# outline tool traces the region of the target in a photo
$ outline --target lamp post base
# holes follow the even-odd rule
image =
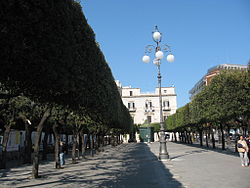
[[[159,156],[159,160],[163,161],[165,160],[169,160],[169,155],[167,151],[166,141],[165,139],[165,135],[164,131],[161,131],[160,134],[160,147]]]
[[[159,160],[163,161],[166,160],[170,160],[168,152],[161,152],[161,149],[159,155]],[[166,142],[164,143],[160,143],[160,149],[163,147],[167,148],[166,147]]]
[[[163,156],[163,154],[159,154],[159,158],[157,158],[161,161],[170,161],[169,155],[168,154],[164,154]]]

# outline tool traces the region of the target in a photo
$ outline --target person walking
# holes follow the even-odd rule
[[[247,144],[242,135],[241,135],[237,143],[237,147],[240,157],[242,166],[245,167],[247,167],[249,162],[248,155],[248,153],[249,149]]]
[[[65,152],[66,150],[65,145],[61,140],[60,144],[59,151],[60,167],[61,168],[63,168],[63,165],[65,165]]]

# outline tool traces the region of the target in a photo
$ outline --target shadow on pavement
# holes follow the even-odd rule
[[[69,164],[65,166],[65,168],[60,170],[52,169],[43,170],[40,174],[42,177],[37,180],[33,180],[27,177],[27,174],[19,177],[13,174],[14,177],[10,178],[4,174],[5,177],[0,179],[2,182],[6,182],[6,187],[18,187],[22,188],[35,187],[92,187],[90,188],[99,187],[135,188],[141,187],[146,188],[165,188],[163,187],[177,188],[184,187],[180,182],[176,180],[170,172],[161,161],[158,161],[157,157],[152,153],[147,145],[143,143],[131,143],[129,144],[123,144],[101,153],[90,160],[83,161],[78,164],[74,165]]]
[[[117,187],[121,188],[146,187],[150,188],[150,187],[154,188],[161,187],[161,188],[165,187],[169,187],[173,188],[178,187],[184,187],[181,183],[174,179],[173,176],[161,161],[159,161],[157,157],[152,153],[147,145],[143,143],[139,143],[134,145],[133,149],[128,152],[124,154],[123,159],[124,163],[122,168],[125,169],[120,173],[114,174],[118,179],[104,181],[98,186],[103,187]]]
[[[200,145],[195,143],[196,144],[191,144],[176,142],[172,142],[172,143],[188,146],[190,147],[202,149],[201,152],[205,152],[212,151],[227,155],[238,157],[239,156],[238,152],[233,152],[229,150],[223,150],[219,148],[212,149],[214,148],[211,147],[201,146]]]
[[[206,150],[193,150],[195,151],[190,151],[186,152],[183,154],[172,157],[171,158],[170,156],[171,160],[182,157],[189,155],[195,154],[209,152]]]

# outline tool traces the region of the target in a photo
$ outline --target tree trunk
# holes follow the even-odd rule
[[[115,139],[113,134],[112,133],[110,140],[111,138],[111,146],[115,146]]]
[[[91,155],[93,158],[94,154],[94,141],[93,134],[91,134],[90,137],[90,143]]]
[[[182,132],[182,140],[184,144],[185,142],[185,134],[186,133]]]
[[[114,136],[114,141],[116,147],[118,144],[118,142],[117,135]]]
[[[174,134],[174,142],[177,142],[177,139],[176,132],[172,133]]]
[[[209,144],[211,141],[211,136],[210,129],[207,130],[208,138]]]
[[[68,138],[68,134],[66,132],[66,136],[65,145],[66,155],[68,155],[69,149]]]
[[[182,136],[182,132],[179,132],[179,141],[182,142],[183,142]]]
[[[189,140],[188,133],[187,131],[184,132],[185,136],[185,143],[189,144]]]
[[[111,145],[111,136],[109,134],[108,139],[108,145]],[[131,137],[130,136],[130,138],[131,138]]]
[[[189,140],[190,144],[193,144],[192,137],[192,132],[189,132]]]
[[[101,142],[100,144],[101,140],[100,139],[100,134],[99,132],[96,136],[96,147],[98,148],[96,148],[99,153],[101,151],[100,148],[101,150],[100,146]]]
[[[86,141],[84,135],[84,134],[81,130],[80,134],[82,142],[81,145],[81,154],[82,158],[85,158],[85,153],[86,143],[85,145]]]
[[[211,127],[210,129],[210,133],[212,137],[212,146],[214,150],[215,148],[215,142],[214,133]]]
[[[4,134],[2,148],[2,159],[0,163],[0,169],[5,169],[6,167],[6,162],[7,146],[9,138],[9,135],[11,130],[11,126],[9,125],[5,125],[5,129]]]
[[[97,146],[99,150],[100,146],[100,133],[99,133],[96,135],[97,139],[96,137],[97,141]]]
[[[220,122],[220,127],[222,140],[222,150],[225,150],[225,140],[223,128],[223,126]]]
[[[26,122],[25,123],[25,148],[24,159],[24,163],[31,163],[32,161],[31,154],[32,156],[32,144],[31,133],[32,135],[31,125]]]
[[[100,134],[100,150],[103,151],[104,151],[103,146],[104,148],[104,134]]]
[[[203,132],[201,128],[199,131],[199,132],[200,146],[203,146],[203,136],[202,132]]]
[[[48,138],[48,133],[46,130],[45,133],[43,141],[43,147],[42,160],[47,160],[47,156],[48,150],[47,146],[49,145],[47,144]]]
[[[39,156],[40,142],[42,130],[45,122],[49,117],[51,113],[52,108],[48,108],[45,112],[40,122],[37,127],[37,133],[36,135],[34,148],[33,159],[32,176],[32,178],[39,178],[38,172],[39,168]]]
[[[231,126],[227,125],[227,131],[228,137],[230,134],[230,127]]]
[[[191,144],[191,136],[190,131],[187,131],[188,144]]]
[[[77,134],[77,147],[76,145],[77,157],[79,161],[80,159],[80,136],[78,132]]]
[[[77,141],[77,135],[76,131],[73,131],[73,138],[72,153],[72,164],[75,164],[76,162],[76,155]]]
[[[118,144],[120,145],[121,144],[120,135],[120,134],[117,135],[118,139]]]
[[[53,128],[53,130],[55,138],[55,152],[54,150],[55,158],[55,168],[58,169],[62,166],[60,166],[59,151],[60,139],[60,135],[58,131],[58,124],[56,123],[54,123]]]
[[[206,147],[210,148],[209,147],[208,136],[207,129],[206,132],[206,136],[205,134],[206,138]]]
[[[246,137],[247,135],[247,128],[245,126],[243,129],[243,136]]]

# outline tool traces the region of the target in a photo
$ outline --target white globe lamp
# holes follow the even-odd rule
[[[145,63],[149,63],[150,61],[150,57],[146,55],[144,55],[142,59],[143,62]]]
[[[174,55],[173,54],[169,54],[167,57],[167,61],[171,63],[174,62]]]
[[[153,39],[156,41],[160,41],[161,37],[161,33],[157,31],[153,33]]]
[[[155,57],[160,60],[161,59],[165,56],[164,55],[162,51],[158,51],[155,53]]]

